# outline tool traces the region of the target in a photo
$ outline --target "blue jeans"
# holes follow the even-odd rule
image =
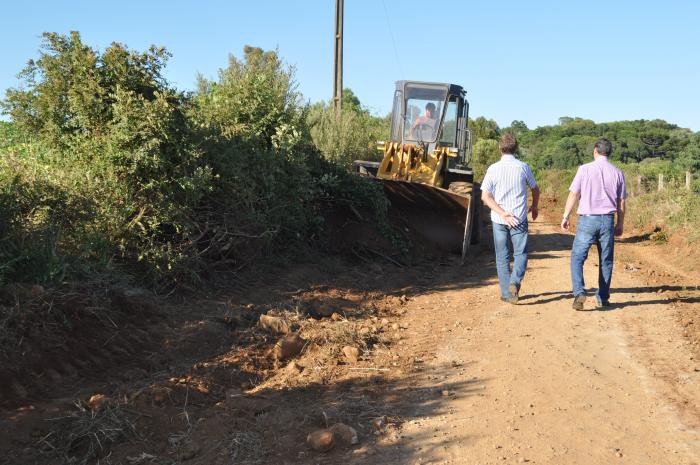
[[[505,225],[493,222],[493,232],[497,271],[502,298],[507,298],[510,296],[509,285],[514,284],[519,288],[524,277],[528,260],[527,255],[528,225],[527,221],[521,223],[515,228]],[[512,274],[511,273],[510,265],[511,253],[508,241],[509,237],[512,244],[514,262]]]
[[[578,219],[571,257],[571,272],[574,297],[585,293],[583,270],[583,265],[587,257],[590,248],[594,243],[597,247],[599,258],[599,266],[598,289],[595,297],[602,302],[608,302],[610,295],[610,289],[613,266],[614,242],[614,215],[597,215],[589,216],[581,215]]]

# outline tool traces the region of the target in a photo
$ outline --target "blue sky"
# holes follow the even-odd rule
[[[461,83],[468,91],[472,116],[487,116],[505,127],[517,118],[532,127],[557,123],[559,116],[579,116],[601,122],[628,119],[663,119],[698,132],[700,128],[700,29],[696,24],[700,14],[700,2],[688,0],[646,1],[609,0],[567,1],[345,0],[344,83],[377,115],[389,112],[395,80],[406,79]],[[3,26],[0,30],[0,91],[19,85],[16,75],[29,58],[37,57],[41,32],[78,30],[86,43],[102,50],[114,40],[141,51],[151,44],[166,46],[173,55],[165,75],[180,89],[193,89],[197,72],[214,79],[230,53],[241,57],[244,44],[278,50],[285,61],[295,67],[300,92],[312,103],[332,97],[333,63],[334,0],[180,1],[143,0],[114,2],[37,0],[28,4],[3,4]]]

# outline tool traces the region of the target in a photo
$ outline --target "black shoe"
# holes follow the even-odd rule
[[[507,299],[509,303],[513,304],[517,304],[519,300],[519,288],[516,284],[512,283],[509,285],[509,289],[510,297]]]
[[[601,299],[597,298],[596,299],[596,307],[597,309],[601,309],[610,308],[610,306],[611,306],[609,301],[602,301]]]
[[[574,297],[574,302],[573,300],[572,308],[577,311],[583,311],[584,309],[584,304],[586,300],[586,298],[585,294],[581,294]]]

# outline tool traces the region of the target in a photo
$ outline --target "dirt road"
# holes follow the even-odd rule
[[[380,462],[405,463],[496,464],[505,463],[574,464],[700,464],[700,360],[696,359],[675,318],[674,306],[698,304],[698,292],[687,291],[682,277],[665,286],[651,285],[643,264],[632,253],[632,247],[621,243],[617,250],[613,304],[609,311],[574,312],[571,307],[568,259],[572,237],[559,233],[554,225],[534,224],[529,269],[518,307],[499,301],[496,279],[475,275],[464,289],[443,290],[418,296],[410,303],[407,318],[412,319],[414,343],[426,365],[414,381],[414,392],[439,392],[443,399],[425,403],[416,395],[415,412],[403,425],[404,445],[396,447],[395,456],[385,455]],[[597,284],[597,258],[591,257],[586,266],[586,283],[591,288]],[[590,298],[586,308],[594,307]]]
[[[617,244],[611,310],[575,312],[571,309],[568,257],[573,236],[561,234],[555,224],[532,223],[530,263],[519,306],[500,302],[491,253],[481,251],[466,268],[453,261],[429,261],[409,267],[328,258],[264,273],[218,295],[167,307],[154,322],[131,320],[132,325],[93,335],[104,341],[95,352],[89,345],[39,372],[25,375],[20,395],[3,401],[10,406],[0,413],[0,464],[155,464],[182,465],[277,464],[576,464],[700,465],[700,349],[697,332],[700,297],[695,276],[681,273],[653,247],[630,237]],[[260,329],[257,318],[264,313],[283,319],[306,341],[302,353],[282,363],[269,357],[278,336]],[[306,446],[308,433],[341,421],[357,429],[360,444],[319,453]],[[593,255],[585,266],[587,285],[596,286],[597,258]],[[147,334],[142,343],[109,349],[116,340],[133,340],[133,334]],[[341,349],[348,344],[359,348],[360,357],[349,361]],[[95,395],[110,399],[106,407],[91,407]]]

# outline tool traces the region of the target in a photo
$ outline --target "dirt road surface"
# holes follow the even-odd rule
[[[674,306],[698,304],[698,292],[682,293],[687,288],[679,277],[674,285],[649,285],[648,274],[629,245],[618,246],[612,309],[605,311],[575,312],[571,309],[569,255],[572,237],[559,233],[553,225],[533,224],[531,259],[519,306],[500,302],[495,277],[485,280],[477,274],[465,289],[442,290],[417,297],[408,305],[416,340],[415,346],[427,365],[415,381],[416,390],[439,391],[445,400],[438,409],[416,402],[413,418],[404,423],[405,455],[393,463],[491,464],[507,463],[572,464],[700,464],[700,364],[674,317]],[[597,259],[591,256],[586,267],[586,285],[593,288],[597,282]],[[585,308],[593,309],[594,300],[590,298]],[[665,273],[657,267],[655,273]]]
[[[465,268],[452,261],[407,267],[361,263],[322,263],[287,271],[237,289],[237,294],[217,297],[221,300],[256,303],[245,306],[285,318],[308,342],[296,362],[271,362],[268,355],[275,339],[253,326],[246,327],[228,307],[205,302],[179,310],[181,319],[159,320],[146,330],[151,341],[126,365],[106,367],[98,377],[99,360],[85,363],[91,375],[54,373],[52,381],[38,373],[37,382],[48,384],[38,397],[23,387],[24,400],[3,412],[0,421],[0,464],[80,463],[80,457],[99,448],[88,463],[115,464],[438,464],[577,464],[700,465],[700,350],[696,339],[700,301],[697,277],[680,272],[654,248],[627,237],[617,245],[611,309],[596,311],[590,298],[585,313],[571,310],[569,252],[573,236],[560,233],[555,224],[533,222],[529,268],[517,307],[500,301],[492,256],[484,250]],[[306,435],[339,420],[357,429],[360,444],[321,453],[308,449]],[[334,304],[343,317],[300,318],[303,300]],[[76,398],[86,402],[94,393],[108,396],[115,406],[106,414],[74,409]],[[597,259],[593,253],[585,268],[587,287],[596,286]],[[361,347],[359,361],[347,362],[339,348],[348,343]],[[104,347],[123,334],[106,337]]]

